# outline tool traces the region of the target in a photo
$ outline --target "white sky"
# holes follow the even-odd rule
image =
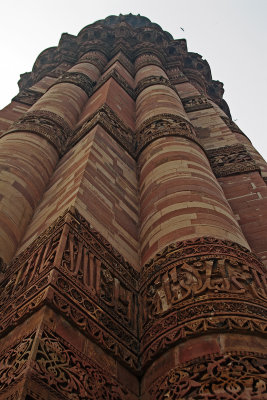
[[[210,64],[213,79],[223,81],[225,90],[224,98],[228,103],[233,118],[238,125],[251,140],[254,145],[267,160],[267,74],[266,70],[267,60],[266,44],[267,40],[267,0],[147,0],[108,0],[71,0],[3,0],[1,6],[1,20],[0,29],[2,61],[0,65],[0,109],[7,105],[18,92],[17,82],[20,74],[31,71],[33,65],[40,52],[47,48],[58,44],[61,34],[65,32],[76,35],[83,27],[108,16],[128,13],[144,15],[172,34],[175,39],[183,38],[187,40],[188,50],[202,55]],[[180,28],[184,27],[184,33]]]

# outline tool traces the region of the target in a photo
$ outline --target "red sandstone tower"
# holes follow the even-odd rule
[[[1,141],[0,202],[1,307],[0,324],[0,399],[54,400],[61,399],[81,400],[252,399],[267,399],[266,323],[267,205],[267,165],[232,119],[226,102],[222,98],[224,85],[212,79],[208,63],[198,54],[187,52],[186,40],[173,40],[172,36],[144,17],[128,15],[110,17],[86,27],[76,36],[63,34],[58,47],[47,49],[38,57],[31,73],[23,74],[19,83],[20,92],[0,114]]]

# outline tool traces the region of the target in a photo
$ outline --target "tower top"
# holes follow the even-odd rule
[[[52,47],[45,50],[38,56],[30,73],[22,74],[19,83],[20,90],[27,89],[47,75],[53,76],[53,71],[64,63],[67,63],[70,67],[79,61],[85,53],[97,51],[102,53],[109,61],[120,51],[132,62],[142,54],[153,54],[158,58],[165,69],[170,69],[175,65],[201,92],[205,94],[221,107],[226,114],[231,117],[228,105],[222,97],[224,92],[223,85],[221,82],[213,80],[209,64],[200,54],[188,51],[187,44],[185,39],[173,39],[172,35],[161,28],[158,24],[151,22],[149,18],[139,15],[134,15],[130,13],[126,15],[110,16],[86,26],[79,32],[77,36],[66,33],[63,33],[57,47]]]

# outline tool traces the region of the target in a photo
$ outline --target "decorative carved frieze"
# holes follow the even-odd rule
[[[260,353],[239,351],[237,352],[229,352],[222,354],[217,353],[196,359],[184,364],[182,364],[171,370],[163,377],[158,378],[152,385],[149,390],[149,395],[148,399],[154,400],[177,399],[197,399],[201,400],[214,399],[223,399],[227,400],[238,399],[263,399],[267,398],[266,370],[267,366],[267,362],[266,355]]]
[[[130,128],[128,128],[109,106],[103,104],[96,112],[92,114],[86,122],[75,132],[68,145],[68,147],[71,147],[86,134],[98,124],[101,126],[132,155],[134,154],[134,134]]]
[[[266,275],[261,263],[249,250],[235,243],[207,237],[175,243],[168,246],[145,266],[139,275],[101,235],[93,229],[76,210],[68,211],[32,245],[14,261],[1,284],[0,304],[2,311],[0,323],[0,335],[3,335],[45,304],[49,305],[79,330],[113,355],[129,368],[137,373],[148,365],[161,352],[189,337],[215,332],[256,332],[261,335],[266,333],[267,290]]]
[[[260,261],[248,250],[234,243],[211,238],[202,238],[197,240],[190,240],[168,246],[149,263],[144,268],[140,275],[140,292],[142,304],[141,309],[142,313],[140,330],[141,334],[141,363],[143,368],[160,353],[168,348],[190,336],[195,336],[216,331],[227,332],[231,331],[248,332],[257,332],[264,335],[267,331],[267,288],[266,273]]]
[[[29,365],[31,353],[35,335],[35,331],[21,338],[17,339],[15,343],[6,348],[1,348],[0,357],[0,393],[5,392],[12,387],[22,380],[25,374],[26,369]]]
[[[99,366],[96,361],[91,359],[46,326],[41,326],[40,330],[27,334],[8,348],[2,350],[0,357],[0,383],[1,395],[5,394],[5,399],[22,399],[21,392],[29,394],[34,399],[61,398],[72,398],[78,400],[100,400],[104,399],[117,400],[129,400],[132,398],[130,393],[127,388],[122,386],[118,381]],[[20,384],[20,389],[15,391],[19,382]],[[40,385],[42,391],[40,394]],[[35,350],[32,351],[34,345]]]
[[[145,78],[138,82],[138,84],[135,89],[135,97],[136,97],[146,88],[155,85],[163,85],[169,87],[175,91],[177,94],[175,87],[172,86],[168,79],[163,76],[151,76],[146,78]]]
[[[95,84],[87,75],[79,72],[65,72],[53,85],[52,84],[48,90],[52,87],[58,84],[63,83],[70,83],[75,85],[79,87],[86,93],[89,98],[92,93],[93,89],[93,88]]]
[[[56,393],[65,398],[71,398],[79,400],[100,400],[104,399],[117,400],[126,400],[130,399],[129,391],[121,385],[97,364],[60,337],[55,333],[50,330],[45,329],[42,333],[37,350],[34,363],[32,365],[32,373],[30,378],[45,385],[45,389],[52,393]]]
[[[244,145],[238,145],[226,146],[221,148],[209,150],[207,152],[208,158],[212,169],[216,177],[220,177],[243,173],[254,171],[260,171],[260,169]]]
[[[32,106],[36,101],[40,99],[43,94],[44,93],[39,92],[29,89],[23,89],[25,90],[21,90],[12,100],[13,101],[19,102],[25,104]]]
[[[175,136],[184,137],[194,141],[199,144],[199,142],[195,135],[194,129],[191,124],[191,123],[177,115],[164,113],[155,116],[148,119],[141,125],[136,133],[136,156],[138,156],[143,149],[145,147],[150,143],[156,139],[161,137],[170,136]]]
[[[131,97],[135,100],[140,93],[146,88],[155,85],[163,85],[169,87],[177,93],[175,87],[170,83],[168,79],[162,76],[154,76],[142,79],[138,84],[135,89],[132,88],[116,69],[114,69],[108,73],[101,78],[98,82],[94,89],[96,91],[111,78],[113,78]]]
[[[212,108],[212,105],[209,103],[207,98],[203,95],[198,95],[200,96],[192,96],[182,99],[182,102],[186,112],[191,112],[205,109]]]
[[[43,137],[53,144],[59,153],[61,154],[64,152],[65,146],[67,140],[70,136],[71,132],[70,128],[63,118],[52,112],[48,111],[31,111],[27,113],[11,126],[4,134],[5,135],[14,132],[21,132],[26,131],[35,133]]]
[[[31,245],[31,251],[27,250],[16,259],[1,284],[0,299],[1,314],[0,323],[0,335],[3,336],[6,331],[11,329],[42,306],[48,304],[62,315],[73,325],[119,359],[131,369],[138,370],[139,366],[138,362],[139,342],[137,337],[138,331],[138,303],[137,282],[138,274],[106,240],[88,224],[78,212],[73,209],[56,222],[53,228],[48,229],[43,235],[43,240],[38,239],[35,246]]]

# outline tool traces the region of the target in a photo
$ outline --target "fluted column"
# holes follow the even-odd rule
[[[14,254],[24,232],[41,197],[58,160],[59,155],[63,153],[68,138],[73,129],[86,101],[92,90],[94,82],[98,79],[100,72],[97,67],[83,56],[82,61],[73,67],[57,80],[53,86],[31,107],[27,113],[4,134],[1,139],[0,159],[2,163],[0,184],[3,188],[2,193],[4,193],[0,199],[0,252],[3,262],[8,263]]]
[[[216,179],[213,174],[204,152],[198,143],[194,130],[187,117],[180,99],[174,88],[170,84],[163,69],[157,65],[149,64],[137,70],[136,77],[136,87],[140,86],[145,80],[151,84],[142,90],[136,100],[137,114],[136,118],[138,138],[140,181],[140,234],[142,263],[146,263],[153,255],[165,246],[174,241],[195,238],[205,236],[231,240],[244,246],[249,247]],[[138,66],[139,59],[135,62]]]
[[[142,400],[160,400],[164,398],[194,398],[205,389],[209,396],[214,392],[215,398],[222,398],[228,389],[220,387],[220,380],[215,375],[218,367],[219,374],[223,375],[231,393],[230,381],[242,382],[242,373],[233,378],[231,370],[232,364],[247,365],[252,371],[253,357],[247,357],[243,364],[240,348],[240,334],[246,334],[246,342],[243,347],[245,355],[249,355],[249,348],[257,355],[264,347],[264,341],[259,337],[256,344],[251,334],[254,330],[262,333],[264,329],[262,301],[266,300],[266,289],[264,285],[264,272],[260,262],[250,251],[248,245],[219,184],[212,171],[208,159],[197,138],[193,127],[189,121],[178,94],[170,84],[162,67],[153,62],[154,55],[147,58],[147,66],[143,60],[140,68],[137,59],[136,88],[141,88],[136,101],[137,142],[140,200],[140,248],[142,268],[140,277],[141,319],[140,323],[141,363],[144,373],[141,385]],[[261,368],[263,360],[259,356],[256,361],[257,368]],[[211,382],[215,381],[212,393],[209,388]],[[239,384],[249,387],[250,383],[245,381]],[[206,387],[201,381],[205,375]]]

